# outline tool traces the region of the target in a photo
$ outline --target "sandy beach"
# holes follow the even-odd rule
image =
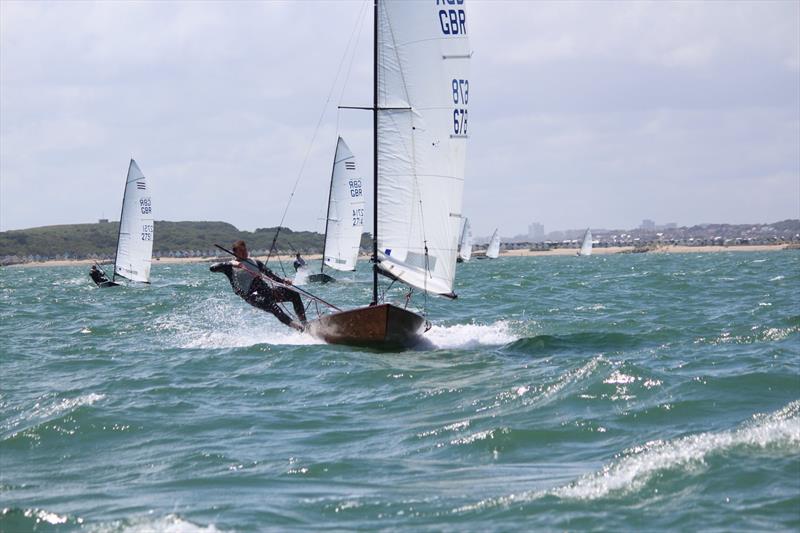
[[[732,252],[759,252],[780,251],[792,246],[784,244],[774,245],[747,245],[725,246],[689,246],[663,245],[648,249],[647,253],[709,253]],[[572,248],[558,248],[546,251],[540,250],[505,250],[500,253],[501,257],[529,257],[552,256],[567,256],[576,255],[578,249]],[[55,260],[17,264],[8,266],[37,267],[70,266],[91,266],[96,260],[84,259],[82,260]],[[222,256],[217,257],[192,257],[180,258],[164,257],[152,261],[154,265],[210,262],[223,261],[227,259]],[[597,247],[592,250],[592,255],[608,255],[622,253],[634,253],[634,247]],[[294,259],[293,255],[271,256],[271,261],[279,261],[290,264]],[[322,259],[321,254],[303,255],[304,259],[313,261]],[[359,260],[369,260],[367,255],[359,256]],[[257,259],[264,261],[267,256],[258,256]],[[110,263],[100,263],[106,265]]]

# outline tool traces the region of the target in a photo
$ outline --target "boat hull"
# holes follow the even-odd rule
[[[327,274],[323,273],[317,274],[312,274],[308,276],[307,281],[314,283],[325,283],[334,282],[335,278],[332,277]]]
[[[422,338],[422,334],[429,328],[429,324],[421,315],[391,304],[383,304],[338,312],[323,316],[309,323],[306,331],[328,343],[367,347],[379,349],[401,349],[416,345]]]

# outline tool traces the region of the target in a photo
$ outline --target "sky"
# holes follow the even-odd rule
[[[101,2],[48,2],[0,0],[0,230],[118,219],[128,161],[133,156],[151,183],[156,220],[222,220],[245,230],[279,225],[295,186],[283,225],[322,232],[333,153],[338,134],[345,138],[364,169],[371,168],[371,112],[336,109],[338,105],[371,105],[371,7],[361,0]],[[489,235],[496,227],[504,237],[524,233],[532,221],[543,223],[546,231],[577,228],[635,228],[645,219],[681,225],[708,223],[763,223],[800,217],[800,1],[603,2],[467,0],[471,48],[470,127],[463,211],[470,219],[475,236]]]

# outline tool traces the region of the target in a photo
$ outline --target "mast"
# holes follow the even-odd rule
[[[374,0],[374,35],[373,58],[373,158],[373,250],[372,258],[373,270],[373,296],[371,305],[377,305],[378,299],[378,21],[378,0]]]
[[[323,273],[325,262],[325,253],[327,241],[329,221],[330,221],[330,208],[332,193],[333,183],[336,163],[336,159],[338,152],[338,139],[337,144],[334,155],[331,176],[327,209],[326,214],[326,221],[324,238],[323,242],[322,257],[322,261],[320,269],[320,273]]]
[[[115,281],[116,276],[116,272],[117,260],[119,252],[119,242],[121,233],[122,221],[124,212],[125,200],[127,192],[127,184],[130,173],[131,165],[133,161],[133,158],[131,158],[131,163],[129,163],[129,169],[126,175],[124,188],[123,193],[123,199],[121,207],[121,212],[119,222],[118,232],[118,236],[115,253],[115,259],[114,268],[112,274],[112,282]]]

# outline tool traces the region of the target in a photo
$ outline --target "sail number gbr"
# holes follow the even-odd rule
[[[466,35],[467,31],[466,24],[466,13],[463,8],[464,0],[436,0],[436,5],[445,7],[447,9],[439,9],[438,14],[441,30],[444,35]]]
[[[453,134],[460,136],[467,136],[468,109],[467,111],[469,92],[469,81],[464,79],[452,79],[452,96],[454,105],[456,106],[453,110]]]
[[[151,212],[151,201],[150,197],[145,197],[147,198],[142,198],[139,200],[140,206],[141,214],[150,214]]]
[[[142,224],[141,241],[153,241],[153,224]]]

